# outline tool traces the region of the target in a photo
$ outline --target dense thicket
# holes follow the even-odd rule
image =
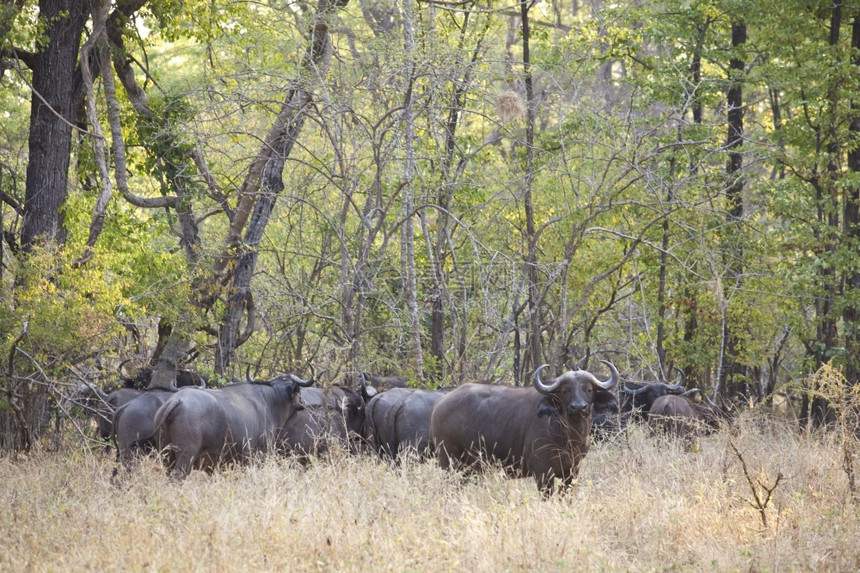
[[[801,416],[827,421],[827,403],[803,382],[825,362],[842,369],[849,385],[858,381],[860,332],[858,89],[860,62],[860,11],[842,3],[727,0],[493,4],[375,1],[264,2],[145,0],[3,0],[0,16],[0,131],[0,221],[2,225],[0,326],[2,447],[26,447],[56,419],[57,397],[79,381],[111,382],[124,359],[154,368],[152,385],[166,386],[178,368],[191,367],[225,378],[313,366],[325,381],[359,370],[406,373],[417,383],[439,384],[471,379],[517,382],[542,361],[559,369],[592,354],[612,360],[629,379],[664,379],[676,365],[696,384],[737,402],[767,400],[775,391],[802,396]]]

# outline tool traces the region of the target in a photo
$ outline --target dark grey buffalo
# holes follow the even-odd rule
[[[718,428],[721,420],[728,420],[728,415],[725,410],[715,403],[696,387],[680,395],[665,395],[655,400],[651,408],[648,419],[650,427],[656,432],[664,432],[672,436],[690,440],[697,435],[708,433]],[[697,403],[694,399],[696,393],[701,393],[703,403]]]
[[[617,432],[619,428],[619,415],[620,411],[618,401],[613,391],[604,390],[596,390],[593,397],[592,414],[592,435],[597,438],[607,436]]]
[[[174,475],[183,479],[193,469],[202,469],[210,472],[221,463],[242,462],[250,459],[254,453],[267,451],[278,433],[294,413],[302,408],[300,390],[313,383],[291,374],[283,374],[265,382],[235,383],[222,388],[193,391],[180,391],[171,396],[157,411],[154,420],[154,431],[160,450],[164,453],[166,467]]]
[[[301,397],[303,409],[299,411],[285,423],[278,437],[279,444],[287,453],[295,455],[304,461],[310,456],[320,455],[326,451],[334,441],[350,449],[356,448],[360,441],[365,419],[365,402],[361,393],[344,386],[337,385],[326,389],[318,388],[304,388]]]
[[[174,395],[174,391],[158,390],[149,390],[142,393],[116,410],[113,418],[114,438],[117,448],[117,459],[127,466],[140,454],[156,450],[158,445],[154,430],[154,418],[157,411],[168,399]],[[182,391],[194,391],[193,387]]]
[[[620,409],[622,414],[628,417],[647,419],[650,410],[655,400],[664,395],[677,395],[684,392],[686,379],[682,370],[675,368],[680,373],[680,381],[674,385],[660,382],[652,383],[625,383],[620,388],[621,405]]]
[[[408,380],[406,377],[397,375],[388,375],[384,376],[380,375],[375,375],[361,372],[361,382],[373,387],[378,391],[386,391],[395,388],[404,388],[408,386]]]
[[[512,387],[476,384],[463,384],[438,400],[431,413],[430,432],[441,467],[474,467],[485,461],[501,463],[512,477],[534,477],[540,490],[545,496],[556,491],[555,477],[566,487],[577,477],[579,467],[589,448],[592,405],[596,390],[609,390],[618,382],[618,372],[610,362],[603,361],[611,371],[611,377],[603,383],[591,373],[583,370],[568,371],[547,382],[541,381],[540,374],[548,365],[541,365],[533,375],[533,387]]]
[[[97,436],[106,442],[110,440],[113,435],[113,419],[115,411],[121,406],[142,394],[143,390],[128,388],[120,388],[109,393],[91,384],[85,384],[77,387],[68,400],[73,404],[82,408],[95,419]]]
[[[73,394],[71,398],[72,402],[87,409],[95,418],[97,429],[97,435],[105,441],[111,440],[115,433],[114,421],[115,413],[119,408],[147,392],[146,385],[141,386],[137,383],[144,379],[139,376],[132,378],[123,378],[124,386],[109,392],[89,384],[80,386]],[[177,371],[176,384],[171,385],[173,391],[186,387],[205,388],[206,382],[204,378],[190,371],[181,370]],[[149,377],[153,369],[148,369]]]
[[[620,409],[618,399],[614,390],[601,390],[597,389],[594,394],[592,408],[592,436],[596,439],[600,439],[616,433],[620,427]],[[575,365],[573,370],[581,370],[590,356],[587,356]],[[603,376],[599,376],[598,379],[603,380]]]
[[[365,426],[365,438],[370,447],[380,455],[396,460],[399,453],[408,448],[416,451],[421,458],[431,453],[430,430],[430,413],[435,403],[454,388],[432,390],[401,388],[394,388],[375,395],[367,404]]]
[[[363,434],[366,443],[369,448],[375,452],[382,454],[386,453],[384,444],[386,439],[381,435],[384,431],[376,427],[382,425],[384,417],[399,404],[406,396],[410,394],[410,390],[406,388],[393,388],[382,392],[378,392],[368,400],[366,410],[365,423]]]

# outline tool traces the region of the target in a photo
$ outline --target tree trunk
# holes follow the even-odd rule
[[[702,126],[704,106],[699,93],[702,79],[701,74],[701,62],[703,46],[712,20],[708,19],[697,27],[698,34],[697,43],[690,66],[690,73],[692,88],[688,96],[691,101],[692,118],[694,126]],[[698,333],[698,299],[695,286],[688,281],[684,281],[682,314],[684,319],[683,336],[685,347],[689,348],[693,345]],[[687,376],[691,387],[697,386],[699,374],[694,367],[695,363],[685,356],[679,356],[681,367]],[[699,170],[697,160],[693,157],[688,168],[690,176],[694,178]],[[695,261],[693,268],[686,276],[696,277]]]
[[[839,147],[836,125],[836,109],[838,102],[836,79],[830,78],[828,101],[830,105],[830,125],[824,130],[823,137],[826,142],[827,163],[823,177],[817,177],[813,182],[816,192],[818,224],[822,231],[816,231],[816,238],[822,246],[826,263],[821,270],[821,295],[816,299],[815,308],[817,323],[815,338],[809,346],[812,356],[818,365],[826,363],[832,358],[836,349],[840,346],[835,308],[838,289],[838,278],[832,262],[836,248],[839,231],[839,202],[837,196],[838,159]],[[806,394],[804,398],[800,422],[805,427],[811,422],[813,427],[820,427],[833,420],[834,413],[823,396]],[[835,65],[837,60],[836,51],[839,41],[842,16],[841,4],[834,3],[831,12],[829,44],[833,51]]]
[[[847,302],[843,314],[843,327],[845,339],[846,359],[844,375],[851,385],[860,383],[860,303],[856,302],[860,287],[860,272],[848,272],[844,282],[844,298]],[[860,185],[856,184],[845,190],[843,224],[843,245],[856,245],[860,240]],[[860,104],[855,100],[851,104],[852,118],[849,127],[849,141],[856,141],[860,136]],[[854,180],[860,173],[860,148],[853,146],[847,156],[847,167]],[[860,15],[852,20],[852,35],[851,44],[855,54],[860,53]],[[860,55],[853,60],[855,70],[860,69]]]
[[[75,263],[79,265],[86,263],[93,257],[97,240],[103,229],[108,205],[112,195],[112,183],[110,177],[109,158],[105,151],[105,139],[98,116],[93,74],[90,63],[93,60],[97,61],[103,72],[106,94],[113,78],[108,53],[107,37],[105,31],[111,0],[98,0],[93,8],[92,29],[81,50],[81,63],[82,79],[85,91],[87,116],[93,139],[94,158],[98,167],[101,186],[101,190],[95,205],[88,238],[81,257]]]
[[[528,316],[529,320],[528,341],[528,359],[523,366],[537,367],[542,361],[542,335],[541,303],[538,286],[537,249],[537,238],[532,192],[534,157],[535,106],[532,74],[530,64],[530,42],[529,11],[534,4],[534,0],[522,0],[520,4],[522,24],[523,75],[526,93],[526,160],[524,178],[523,200],[525,213],[527,253],[525,263],[525,272],[528,289]]]
[[[666,353],[664,345],[665,335],[666,305],[667,262],[670,236],[669,220],[667,216],[662,223],[662,230],[661,247],[658,280],[657,307],[658,316],[656,338],[656,350],[658,362],[660,381],[665,381],[667,377]],[[669,177],[666,193],[666,203],[667,209],[671,209],[675,200],[673,184],[676,162],[674,155],[670,160]]]
[[[88,3],[78,0],[41,0],[39,6],[39,20],[48,43],[42,44],[32,58],[33,86],[29,134],[29,156],[27,168],[24,213],[21,242],[25,249],[30,249],[40,240],[64,243],[66,236],[62,212],[68,193],[68,175],[70,160],[72,129],[83,93],[80,71],[76,68],[83,30],[89,14]]]
[[[746,42],[746,27],[744,22],[734,22],[731,29],[733,56],[730,61],[730,83],[727,95],[727,111],[728,133],[726,147],[729,151],[726,171],[728,186],[726,193],[727,225],[724,237],[724,261],[727,272],[726,282],[733,293],[741,287],[743,279],[743,256],[742,235],[740,225],[743,214],[743,202],[742,193],[744,186],[742,171],[743,156],[738,148],[742,145],[744,136],[743,78],[745,63],[737,54]],[[739,342],[735,330],[736,325],[731,323],[731,315],[727,314],[722,323],[722,338],[723,349],[718,386],[726,393],[730,392],[729,386],[739,382],[738,378],[745,372],[739,361]]]
[[[428,249],[433,255],[432,263],[434,283],[431,299],[430,350],[436,362],[436,370],[433,374],[440,380],[444,375],[446,303],[448,296],[446,284],[446,261],[453,257],[453,251],[450,247],[451,235],[449,209],[459,170],[455,168],[457,142],[456,135],[464,105],[464,100],[468,87],[472,82],[474,67],[478,60],[488,26],[485,26],[477,41],[469,63],[460,79],[453,81],[448,104],[448,112],[444,134],[445,154],[441,169],[441,177],[437,199],[438,211],[435,243]],[[461,39],[465,37],[470,21],[471,12],[464,12],[461,28]],[[465,338],[461,337],[454,363],[459,364],[462,357],[461,351],[465,345]],[[458,279],[462,285],[465,280],[458,273]]]
[[[414,94],[413,90],[415,69],[414,55],[415,47],[412,0],[404,0],[402,4],[404,43],[407,56],[407,66],[404,74],[408,81],[403,111],[404,145],[405,159],[402,194],[402,206],[403,224],[401,228],[401,252],[403,289],[406,299],[407,310],[409,317],[415,375],[419,380],[424,381],[420,315],[417,300],[417,280],[415,262],[414,225],[414,180],[417,169],[415,157]]]
[[[312,86],[297,81],[295,88],[289,92],[277,119],[266,139],[267,143],[254,163],[255,167],[261,164],[259,185],[246,179],[243,189],[258,188],[253,206],[250,210],[250,219],[238,252],[224,319],[219,327],[215,361],[215,372],[224,375],[235,358],[235,351],[250,335],[254,327],[254,308],[250,285],[258,257],[258,248],[278,195],[284,188],[282,173],[286,159],[290,154],[305,121],[307,108],[313,99]],[[303,69],[309,78],[323,79],[329,67],[332,51],[327,20],[332,11],[339,6],[345,6],[346,2],[335,3],[330,0],[321,0],[313,27],[310,32],[309,45],[303,63]],[[245,330],[240,334],[240,322],[246,317]],[[258,172],[252,167],[248,177],[253,178]]]
[[[199,150],[192,151],[193,160],[181,148],[181,135],[176,130],[176,123],[165,116],[159,117],[152,109],[146,92],[137,82],[134,67],[125,47],[125,22],[146,4],[146,0],[126,0],[118,5],[107,21],[106,29],[114,69],[136,114],[134,122],[153,131],[161,154],[156,159],[170,193],[154,198],[144,198],[132,194],[128,187],[125,145],[113,73],[104,57],[100,66],[103,78],[108,119],[111,127],[112,147],[117,188],[125,200],[138,207],[150,209],[174,209],[181,228],[179,243],[183,248],[190,276],[196,274],[192,268],[197,262],[201,246],[196,220],[188,188],[193,172],[192,161],[199,165],[206,165]],[[148,389],[169,389],[175,382],[176,369],[185,362],[190,345],[188,328],[170,328],[167,339],[160,337],[152,358],[154,370]],[[191,324],[190,313],[182,309],[177,323]],[[205,179],[209,171],[200,170]],[[199,303],[200,297],[191,302]]]

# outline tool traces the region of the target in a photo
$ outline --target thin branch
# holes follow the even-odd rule
[[[190,157],[192,158],[207,186],[209,196],[217,202],[222,210],[227,214],[228,219],[232,222],[235,212],[230,205],[228,200],[215,180],[201,151],[195,147],[189,153]],[[198,222],[209,216],[209,214],[199,217]]]

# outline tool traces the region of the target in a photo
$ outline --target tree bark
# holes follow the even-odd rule
[[[694,126],[702,126],[704,106],[699,91],[702,80],[701,71],[702,51],[712,20],[707,19],[696,27],[698,33],[696,47],[693,53],[689,71],[691,88],[687,94],[687,98],[691,105],[692,117]],[[698,325],[698,300],[696,289],[685,279],[683,291],[683,305],[680,311],[684,318],[683,329],[683,339],[686,345],[692,345],[697,335]],[[696,385],[698,373],[693,369],[694,364],[683,354],[678,357],[682,369],[688,377],[691,387]],[[698,171],[698,162],[692,157],[688,167],[690,177],[695,177]],[[661,254],[661,274],[666,254],[666,243]],[[665,355],[661,360],[661,371],[666,374]],[[695,265],[691,273],[687,273],[688,276],[695,276]],[[679,133],[679,142],[683,136]]]
[[[434,243],[427,249],[432,255],[432,264],[434,284],[431,299],[430,350],[437,364],[435,375],[440,379],[444,376],[446,303],[448,296],[446,284],[446,261],[453,258],[454,253],[450,245],[450,207],[453,191],[459,171],[455,165],[457,143],[456,136],[464,106],[464,98],[472,81],[474,68],[479,58],[489,25],[489,19],[479,37],[462,77],[452,82],[452,87],[448,103],[448,112],[444,134],[444,143],[445,153],[441,169],[441,180],[438,185],[437,203],[438,209],[437,225]],[[467,11],[463,16],[460,47],[462,48],[470,22],[471,13]],[[460,364],[465,350],[465,335],[461,335],[455,358],[456,364]],[[430,239],[430,234],[425,231],[425,235]],[[459,276],[461,284],[463,279]]]
[[[89,3],[79,0],[41,0],[39,4],[39,23],[43,26],[47,43],[40,45],[32,59],[33,79],[29,135],[29,157],[27,166],[24,214],[21,232],[21,241],[24,248],[29,250],[40,241],[55,241],[62,244],[67,240],[62,211],[68,194],[68,177],[73,126],[82,96],[80,71],[76,68],[83,29],[89,14]]]
[[[170,150],[179,149],[179,137],[168,118],[157,117],[150,106],[146,92],[137,83],[132,62],[126,51],[123,30],[123,22],[146,4],[146,0],[127,0],[120,2],[108,21],[107,31],[113,50],[113,66],[138,117],[137,122],[156,124],[164,127],[158,132],[159,148]],[[157,159],[174,194],[155,198],[145,198],[132,195],[125,186],[118,183],[118,187],[126,200],[136,206],[144,208],[171,208],[175,210],[181,227],[180,242],[189,265],[197,262],[201,246],[196,219],[193,210],[187,187],[193,163],[190,157],[176,157],[175,154],[166,153]],[[114,134],[114,146],[119,145],[123,140],[117,141]]]

